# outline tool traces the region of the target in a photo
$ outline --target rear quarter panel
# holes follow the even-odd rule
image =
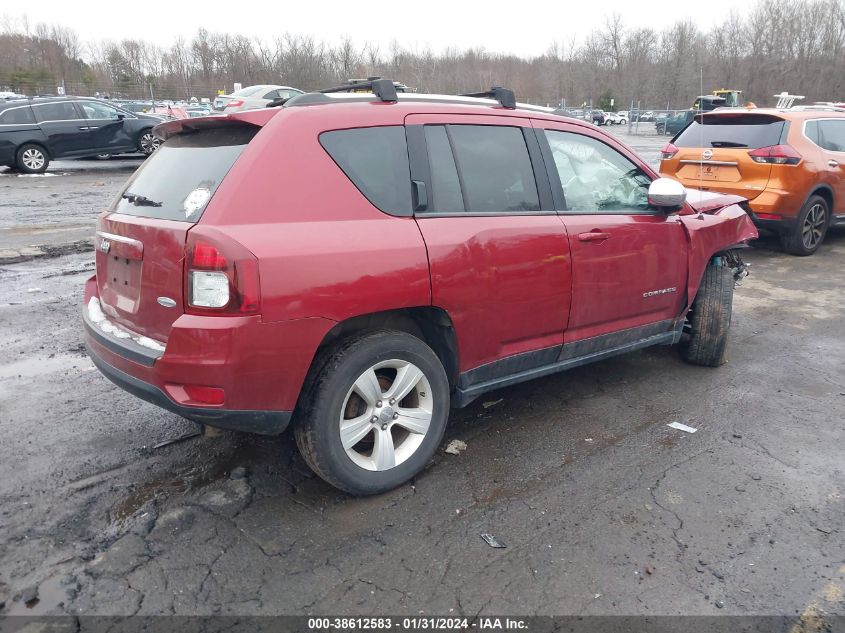
[[[383,310],[432,304],[426,245],[413,218],[389,216],[371,205],[319,144],[318,137],[322,131],[351,126],[339,124],[333,125],[324,108],[299,108],[280,111],[255,137],[222,183],[200,222],[221,228],[253,252],[259,260],[264,322],[317,317],[338,321]],[[403,123],[401,115],[394,121],[380,113],[385,107],[372,103],[373,117],[361,116],[354,127]]]

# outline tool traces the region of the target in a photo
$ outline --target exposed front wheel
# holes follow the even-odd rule
[[[731,323],[734,280],[732,269],[722,265],[711,263],[706,270],[700,287],[688,317],[690,339],[684,353],[686,360],[694,364],[715,367],[725,363],[727,354],[728,338]]]
[[[151,130],[148,129],[143,131],[140,135],[138,141],[138,150],[142,153],[147,156],[151,155],[158,147],[161,143],[161,139],[153,134]]]
[[[790,234],[783,236],[782,243],[785,250],[793,255],[806,256],[811,255],[816,252],[826,236],[829,220],[829,207],[827,201],[820,196],[811,196],[799,213],[795,227]]]
[[[16,163],[19,170],[25,173],[43,173],[47,168],[49,164],[49,158],[43,148],[34,144],[25,144],[19,148],[16,154]]]
[[[295,429],[296,440],[303,458],[320,477],[335,486],[353,494],[375,494],[389,490],[405,482],[425,467],[442,439],[449,413],[449,385],[444,369],[436,355],[423,341],[406,333],[383,330],[350,339],[328,355],[304,395]]]

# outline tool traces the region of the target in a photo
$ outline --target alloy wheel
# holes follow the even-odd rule
[[[146,132],[141,136],[139,145],[140,145],[141,152],[147,155],[151,154],[156,149],[157,149],[161,142],[157,137],[150,132]]]
[[[45,157],[43,153],[37,149],[31,148],[24,151],[21,156],[21,160],[26,168],[33,171],[39,171],[44,165],[45,161]]]
[[[423,442],[431,424],[434,401],[431,386],[423,371],[408,361],[392,359],[377,363],[366,370],[357,378],[345,397],[339,418],[339,430],[341,443],[348,457],[359,467],[372,471],[385,471],[401,464],[413,455]]]
[[[825,230],[827,219],[827,213],[825,208],[822,204],[818,203],[812,206],[805,217],[802,227],[802,241],[805,248],[809,250],[814,249],[822,240]]]

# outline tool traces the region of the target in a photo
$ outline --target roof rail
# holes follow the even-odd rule
[[[361,82],[348,83],[343,85],[319,90],[320,93],[348,92],[354,90],[359,91],[362,89],[371,89],[374,94],[383,102],[394,102],[398,101],[397,91],[393,81],[389,79],[374,79]]]
[[[796,105],[798,106],[793,106],[788,110],[797,111],[817,111],[840,112],[845,112],[845,108],[837,106],[831,105]]]
[[[499,102],[503,108],[514,109],[516,108],[516,99],[513,91],[499,86],[494,86],[488,91],[476,93],[468,93],[462,94],[459,96],[478,98],[491,98]]]

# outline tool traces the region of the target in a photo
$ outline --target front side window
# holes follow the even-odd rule
[[[79,115],[73,103],[69,102],[56,102],[54,103],[38,104],[33,106],[33,110],[39,123],[46,122],[72,120],[79,119]]]
[[[446,129],[452,148],[467,211],[473,213],[498,213],[536,211],[540,209],[538,192],[528,151],[521,129],[517,127],[485,125],[448,125]]]
[[[87,119],[105,119],[118,120],[118,111],[113,107],[93,101],[83,101],[79,103]]]
[[[819,133],[819,145],[828,151],[845,152],[845,119],[841,120],[834,120],[822,120],[818,121]]]
[[[320,143],[334,161],[365,197],[376,207],[384,212],[399,215],[410,215],[412,207],[409,160],[404,126],[384,126],[323,132],[319,137]]]
[[[551,130],[544,130],[549,144],[564,194],[567,211],[574,213],[639,212],[648,210],[648,189],[652,181],[641,169],[613,148],[591,137],[573,133]]]

